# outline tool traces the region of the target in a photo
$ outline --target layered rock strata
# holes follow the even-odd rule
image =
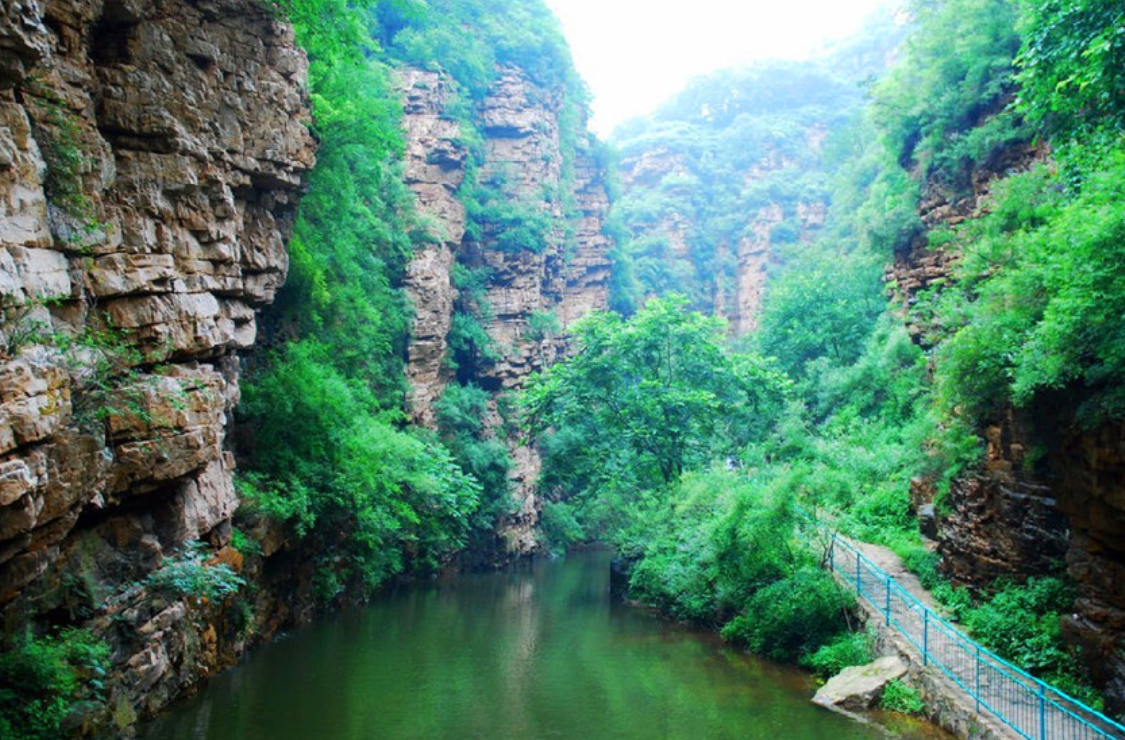
[[[225,439],[228,416],[238,399],[238,352],[255,342],[255,310],[271,300],[287,273],[286,244],[304,176],[315,160],[303,87],[307,64],[288,27],[250,0],[17,0],[0,13],[0,496],[0,605],[9,621],[39,615],[53,622],[94,624],[114,649],[111,706],[120,726],[158,708],[226,659],[236,639],[215,632],[220,606],[130,586],[198,539],[229,560],[230,518],[237,504]]]
[[[975,216],[984,205],[996,180],[1006,175],[1026,171],[1049,155],[1043,144],[1015,143],[993,152],[988,161],[970,172],[962,189],[955,191],[931,182],[924,185],[918,208],[922,229],[896,247],[893,262],[887,272],[887,280],[892,285],[902,310],[907,329],[917,343],[927,347],[931,342],[930,327],[912,311],[920,293],[947,284],[959,256],[957,250],[931,249],[927,233],[932,229],[954,227]]]
[[[406,148],[404,166],[406,182],[415,194],[420,211],[431,219],[433,240],[415,253],[407,269],[405,288],[413,303],[414,317],[406,365],[411,397],[410,406],[414,422],[431,428],[435,424],[434,407],[451,375],[447,362],[448,336],[451,327],[456,295],[452,280],[453,264],[465,233],[465,209],[456,192],[464,180],[467,152],[461,141],[461,124],[447,116],[446,109],[454,93],[446,76],[436,72],[408,69],[402,72],[398,81],[403,95]]]
[[[939,535],[943,569],[957,581],[985,587],[999,577],[1023,578],[1058,571],[1064,564],[1080,590],[1072,615],[1063,622],[1066,633],[1082,650],[1095,682],[1105,690],[1111,710],[1125,710],[1125,486],[1125,426],[1109,422],[1088,430],[1076,420],[1074,411],[1083,401],[1081,389],[1039,395],[1027,410],[1008,409],[978,430],[987,445],[984,463],[951,486],[951,512],[942,519]],[[996,177],[1025,170],[1049,155],[1041,146],[1015,145],[996,153],[990,162],[970,175],[968,192],[957,198],[931,186],[923,196],[921,214],[925,228],[955,225],[978,214]],[[948,282],[958,256],[956,252],[928,249],[924,232],[897,254],[891,272],[908,328],[918,343],[930,347],[935,336],[923,317],[910,310],[918,292]]]
[[[768,202],[744,213],[731,213],[729,217],[741,219],[741,235],[716,245],[718,270],[708,285],[711,312],[728,320],[731,334],[737,337],[757,330],[765,294],[768,267],[777,260],[775,241],[777,229],[788,221],[796,227],[795,237],[802,242],[811,241],[827,219],[827,204],[819,199]],[[619,169],[624,190],[659,190],[668,196],[676,192],[675,181],[695,179],[686,156],[659,145],[622,158]],[[667,243],[666,261],[685,265],[687,270],[694,270],[691,242],[699,215],[668,210],[644,229],[646,233],[659,236]],[[741,174],[742,185],[749,187],[784,171],[800,172],[802,164],[772,148],[762,152],[761,158]],[[814,155],[820,151],[827,134],[827,127],[816,123],[805,131],[806,150]],[[692,199],[688,197],[679,199],[688,204]]]
[[[502,227],[485,223],[477,235],[468,234],[465,210],[457,196],[468,163],[460,125],[447,113],[455,92],[442,74],[407,69],[399,79],[404,91],[408,181],[423,213],[432,219],[434,243],[416,255],[408,271],[406,287],[415,307],[414,331],[408,352],[407,374],[412,386],[412,418],[426,426],[434,423],[433,405],[452,376],[447,338],[459,297],[451,279],[454,262],[486,272],[484,326],[499,357],[482,362],[472,381],[495,393],[487,426],[508,443],[514,464],[510,474],[515,513],[502,524],[501,536],[509,554],[528,553],[537,547],[533,530],[539,513],[534,491],[540,460],[535,449],[504,433],[499,397],[521,388],[528,376],[556,359],[565,349],[565,328],[590,311],[607,309],[610,271],[609,242],[602,229],[609,203],[602,170],[589,152],[589,141],[579,141],[572,162],[564,162],[561,122],[566,103],[563,90],[543,88],[517,67],[504,67],[486,97],[476,105],[473,124],[483,135],[483,160],[479,164],[478,179],[503,188],[503,198],[544,215],[554,224],[543,237],[545,242],[514,249],[501,247]],[[574,208],[563,211],[564,189]]]

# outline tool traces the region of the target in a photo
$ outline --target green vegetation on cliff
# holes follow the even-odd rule
[[[619,150],[624,190],[613,212],[620,239],[620,260],[627,263],[635,279],[618,281],[615,305],[631,306],[647,295],[685,294],[695,308],[729,316],[734,313],[740,262],[755,254],[803,240],[818,226],[817,209],[828,201],[835,144],[824,140],[830,132],[842,129],[860,110],[864,101],[860,82],[878,72],[901,35],[888,10],[873,17],[854,41],[839,46],[823,59],[801,62],[766,62],[742,69],[718,71],[699,78],[649,117],[634,119],[616,130],[613,139]]]
[[[774,544],[754,540],[751,520],[798,505],[828,513],[837,526],[858,537],[890,545],[920,567],[933,564],[918,538],[911,481],[933,488],[939,518],[951,482],[980,463],[983,445],[975,430],[997,421],[1005,409],[1076,408],[1074,423],[1090,426],[1125,419],[1125,341],[1121,324],[1125,279],[1121,86],[1122,10],[1101,3],[997,0],[921,0],[911,4],[912,26],[896,64],[869,88],[866,106],[824,77],[805,95],[793,74],[815,75],[815,67],[775,67],[702,79],[656,115],[620,131],[626,188],[618,213],[638,295],[686,294],[695,308],[727,313],[736,246],[757,213],[772,264],[758,331],[738,342],[779,380],[754,386],[770,403],[741,436],[717,434],[706,423],[710,409],[692,411],[696,426],[653,422],[651,408],[616,402],[604,420],[588,390],[650,382],[641,363],[618,362],[580,331],[577,357],[547,372],[528,400],[533,413],[542,415],[544,394],[559,405],[542,440],[549,529],[560,537],[609,536],[634,558],[633,587],[638,595],[681,617],[724,625],[724,632],[763,652],[828,664],[834,651],[850,653],[829,629],[800,645],[784,638],[800,619],[775,619],[770,609],[827,616],[844,608],[806,578],[801,545],[810,535],[776,514]],[[1041,581],[960,598],[969,625],[1002,654],[1092,700],[1075,649],[1061,640],[1060,617],[1074,596],[1066,587],[1045,598]],[[900,302],[885,303],[884,266],[927,251],[952,255],[947,274]],[[662,472],[638,427],[664,434],[683,428],[696,434],[692,456]],[[793,221],[797,203],[824,203],[824,223],[813,231]],[[832,124],[822,150],[813,156],[801,144],[818,121]],[[857,116],[829,115],[818,107],[818,95],[854,106]],[[685,347],[715,333],[700,317],[693,340],[669,330]],[[1009,619],[1025,623],[1003,640],[988,624]],[[790,109],[773,84],[784,79],[801,103]],[[605,317],[596,323],[609,338],[629,324]],[[923,202],[949,212],[923,221]],[[738,420],[740,406],[723,401],[723,412]],[[588,422],[566,404],[593,411]],[[776,113],[772,129],[758,103]],[[773,155],[773,168],[752,168]],[[688,398],[674,409],[693,409]]]
[[[710,623],[759,652],[823,667],[863,657],[853,640],[842,636],[850,604],[817,569],[815,533],[794,513],[797,505],[826,515],[851,534],[893,546],[915,565],[931,561],[918,538],[910,482],[931,487],[940,517],[951,482],[981,461],[979,430],[1006,409],[1071,406],[1082,425],[1125,418],[1122,193],[1122,12],[1091,1],[917,0],[898,60],[882,75],[889,51],[904,31],[885,13],[860,41],[818,62],[769,64],[704,77],[650,118],[628,124],[618,135],[626,190],[616,209],[617,262],[612,303],[622,314],[596,314],[574,328],[573,357],[547,370],[524,396],[524,408],[544,459],[542,530],[559,545],[592,537],[613,540],[634,562],[633,591],[678,616]],[[409,567],[433,567],[492,528],[506,512],[509,453],[482,424],[493,400],[474,380],[502,352],[488,336],[487,268],[468,249],[453,273],[460,297],[449,338],[456,379],[436,405],[437,431],[414,430],[405,423],[402,360],[410,319],[400,282],[413,249],[429,238],[400,179],[401,140],[388,70],[400,62],[449,72],[469,163],[461,195],[468,217],[467,243],[511,253],[538,252],[569,236],[560,216],[573,208],[563,192],[542,193],[550,213],[499,170],[483,173],[482,131],[472,112],[510,64],[562,98],[562,176],[570,183],[584,96],[555,21],[540,3],[480,0],[380,3],[363,8],[329,0],[283,3],[310,54],[316,131],[324,147],[296,228],[291,281],[268,322],[271,348],[251,366],[241,414],[251,429],[243,487],[256,508],[318,541],[322,592],[330,598],[349,585],[373,586]],[[1019,645],[995,641],[997,649],[1064,683],[1082,678],[1058,628],[1063,597],[1037,600],[1035,583],[978,595],[971,614],[1026,614],[1048,604]],[[884,266],[922,253],[950,255],[947,274],[887,306]],[[735,302],[747,265],[757,260],[769,274],[755,332],[731,343],[724,323],[691,310],[749,319],[758,299]],[[504,433],[514,433],[514,412],[502,407]],[[325,8],[350,22],[325,25]],[[558,331],[541,315],[532,331]]]
[[[278,339],[247,373],[240,412],[245,428],[253,429],[241,488],[252,510],[291,522],[300,534],[317,538],[318,586],[324,599],[334,598],[345,586],[370,589],[409,565],[427,565],[464,546],[472,512],[479,506],[480,485],[462,471],[438,441],[404,427],[402,402],[405,392],[402,358],[409,328],[408,305],[399,286],[415,241],[424,238],[398,165],[403,145],[399,128],[400,106],[389,82],[387,65],[377,60],[362,11],[338,1],[294,2],[282,5],[309,57],[315,133],[322,142],[290,246],[291,262],[289,281],[267,317]]]
[[[476,266],[458,265],[454,276],[462,295],[449,340],[461,383],[449,388],[438,404],[438,430],[413,429],[407,422],[404,359],[411,323],[411,308],[401,285],[414,249],[434,238],[417,213],[402,171],[401,101],[392,79],[394,67],[406,64],[448,72],[456,97],[447,107],[459,121],[470,160],[464,193],[471,237],[484,228],[500,232],[499,249],[541,251],[546,245],[546,233],[558,225],[543,211],[507,202],[503,182],[477,182],[482,136],[472,112],[507,64],[517,66],[546,90],[563,89],[566,108],[561,134],[565,168],[572,168],[585,97],[557,23],[543,3],[454,0],[349,3],[342,0],[277,0],[276,7],[294,26],[298,43],[309,53],[313,130],[320,142],[318,161],[296,218],[288,282],[262,320],[265,348],[249,363],[240,404],[243,517],[265,516],[285,522],[312,545],[305,549],[317,560],[317,593],[329,601],[348,590],[359,597],[403,570],[436,568],[481,535],[491,533],[508,506],[508,451],[482,429],[489,396],[472,384],[478,365],[496,359],[481,322],[490,310],[482,296],[487,273]]]
[[[68,729],[65,724],[84,709],[105,700],[105,682],[109,659],[109,646],[85,630],[70,628],[53,635],[35,637],[29,633],[8,635],[0,647],[0,734],[6,740],[55,740]]]

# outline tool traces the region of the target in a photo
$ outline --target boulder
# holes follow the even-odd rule
[[[849,710],[863,710],[872,708],[881,697],[884,689],[888,683],[905,675],[907,671],[907,665],[897,656],[886,656],[878,659],[868,665],[848,667],[831,679],[818,690],[812,701],[823,706],[838,707]]]

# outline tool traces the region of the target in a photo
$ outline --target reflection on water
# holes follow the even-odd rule
[[[144,729],[144,740],[530,740],[538,738],[637,740],[805,739],[862,740],[888,737],[884,729],[850,720],[809,704],[813,685],[802,673],[758,661],[721,644],[712,636],[666,622],[645,610],[612,603],[608,594],[608,553],[585,553],[555,563],[541,562],[508,572],[468,575],[387,595],[371,605],[332,617],[255,652],[244,666],[214,679],[205,691]],[[920,729],[895,736],[921,739]]]

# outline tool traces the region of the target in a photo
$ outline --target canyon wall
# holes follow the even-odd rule
[[[508,446],[513,464],[509,474],[513,513],[502,521],[499,534],[506,554],[526,554],[539,548],[533,531],[539,515],[535,489],[540,463],[538,452],[515,432],[508,431],[502,408],[505,396],[521,388],[528,377],[566,352],[565,328],[592,310],[607,310],[611,260],[603,226],[609,204],[603,168],[592,155],[593,140],[582,125],[577,128],[578,142],[567,148],[564,91],[541,86],[516,66],[505,66],[483,100],[475,102],[471,120],[459,122],[450,114],[456,91],[443,73],[407,69],[398,78],[405,99],[406,177],[432,227],[432,243],[415,255],[405,283],[415,309],[413,334],[408,351],[407,374],[411,384],[411,415],[417,424],[435,426],[434,404],[456,375],[493,393],[486,427]],[[545,216],[549,225],[533,243],[513,246],[502,243],[506,231],[519,229],[518,224],[480,220],[473,225],[459,194],[471,161],[462,139],[470,125],[483,136],[483,152],[474,172],[475,180],[495,189],[499,200],[527,209],[530,218]],[[491,341],[495,356],[480,358],[473,369],[454,369],[448,338],[455,314],[469,310],[454,283],[455,264],[486,275],[477,315]]]
[[[1112,423],[1086,429],[1074,416],[1083,399],[1081,389],[1068,389],[1054,393],[1040,393],[1026,409],[1006,409],[976,430],[986,443],[983,463],[952,483],[948,508],[937,528],[942,568],[954,581],[987,588],[998,578],[1022,579],[1057,572],[1064,566],[1079,589],[1074,611],[1063,623],[1064,631],[1080,649],[1096,683],[1105,690],[1111,710],[1125,709],[1125,486],[1122,482],[1125,471],[1125,427]],[[920,213],[926,230],[956,225],[981,213],[993,182],[1002,176],[1026,170],[1050,155],[1041,145],[1015,144],[998,150],[987,163],[970,174],[968,191],[956,195],[931,183],[924,187]],[[957,251],[930,249],[924,232],[899,249],[888,273],[908,329],[918,344],[930,348],[935,339],[925,315],[913,310],[919,292],[942,285],[952,277]],[[924,506],[933,496],[925,481],[915,481],[915,506]]]
[[[827,199],[818,197],[805,199],[782,196],[744,210],[741,201],[727,217],[738,224],[733,235],[724,237],[715,246],[716,256],[710,265],[693,252],[693,246],[707,238],[696,234],[705,221],[716,218],[700,211],[698,199],[688,187],[679,192],[673,182],[703,177],[703,173],[695,172],[683,154],[659,146],[622,157],[619,168],[623,188],[627,194],[642,194],[646,191],[662,192],[678,205],[661,211],[657,218],[631,235],[636,239],[655,235],[667,241],[667,253],[662,257],[669,263],[691,264],[692,280],[701,280],[708,311],[728,320],[732,336],[740,336],[757,330],[766,288],[768,267],[779,262],[775,240],[780,238],[780,227],[788,223],[795,225],[797,231],[791,236],[800,241],[811,241],[826,221]],[[743,190],[769,185],[771,178],[800,177],[816,170],[816,166],[784,155],[775,150],[765,150],[757,161],[736,175]],[[824,126],[817,124],[804,131],[805,155],[814,158],[818,156],[826,134]]]
[[[113,648],[107,716],[90,720],[122,728],[155,711],[207,673],[229,663],[242,647],[240,633],[221,605],[150,587],[146,578],[157,566],[184,558],[187,542],[204,541],[217,560],[237,571],[242,558],[228,546],[236,500],[226,439],[229,416],[239,397],[238,352],[254,344],[256,310],[270,301],[287,274],[286,246],[305,174],[314,164],[315,144],[306,127],[305,60],[288,27],[250,0],[17,0],[0,11],[0,366],[0,602],[8,629],[33,616],[41,623],[91,625]]]

